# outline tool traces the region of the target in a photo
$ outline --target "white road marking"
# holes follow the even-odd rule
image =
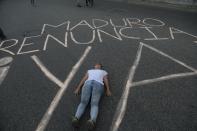
[[[43,73],[44,71],[44,73],[49,79],[55,83],[60,87],[62,88],[64,85],[61,81],[50,72],[43,64],[38,57],[34,55],[35,56],[31,56],[31,57],[37,65],[41,70]]]
[[[113,119],[112,124],[110,130],[111,131],[118,131],[118,129],[121,123],[126,111],[127,103],[130,90],[135,72],[140,60],[141,56],[141,55],[143,44],[142,45],[141,41],[138,49],[136,58],[134,64],[131,68],[129,74],[127,82],[122,95],[120,100],[118,104],[118,106],[116,110],[115,115]]]
[[[3,57],[5,58],[1,58],[0,61],[0,85],[1,85],[7,74],[9,70],[10,66],[7,64],[10,64],[13,60],[13,58],[11,57]]]
[[[67,47],[68,46],[67,41],[68,37],[67,39],[68,35],[68,32],[65,33],[65,38],[64,43],[52,35],[50,34],[48,34],[45,40],[43,50],[45,51],[46,50],[49,39],[49,38],[52,39],[57,42],[64,47]]]
[[[115,25],[112,19],[110,19],[110,24],[115,27],[126,27],[127,25],[126,19],[124,18],[122,18],[122,20],[124,24],[125,25]]]
[[[7,74],[9,69],[9,66],[5,67],[1,67],[0,70],[0,85],[1,85]]]
[[[57,28],[64,25],[68,25],[67,26],[66,30],[69,30],[70,25],[70,21],[66,21],[58,25],[44,24],[41,32],[41,35],[43,35],[46,27],[49,26],[50,27]]]
[[[122,33],[123,30],[129,29],[133,29],[133,27],[123,27],[119,30],[119,34],[124,37],[126,38],[135,39],[142,39],[140,37],[130,36],[127,35]]]
[[[172,79],[186,77],[186,76],[190,76],[197,75],[197,72],[189,72],[185,73],[181,73],[168,75],[152,79],[149,79],[136,82],[133,82],[132,87],[137,86],[141,86],[147,84],[156,83],[154,82],[159,82]]]
[[[95,29],[98,28],[104,27],[108,25],[110,23],[108,21],[100,19],[92,19],[92,22],[93,26]],[[98,23],[99,22],[103,22],[105,23],[101,25],[97,25],[96,22]]]
[[[185,34],[186,34],[192,37],[197,38],[197,36],[193,35],[194,34],[190,34],[186,32],[185,32],[173,27],[169,27],[170,33],[172,39],[176,39],[174,37],[175,32],[176,33],[182,34],[180,33]]]
[[[195,72],[197,70],[192,67],[176,59],[161,51],[153,47],[143,43],[144,46],[160,54],[165,57],[166,57],[175,62],[189,69],[190,70]]]
[[[49,120],[50,120],[53,113],[62,97],[64,93],[68,87],[69,84],[76,73],[83,62],[90,51],[92,47],[88,46],[78,62],[74,65],[66,80],[64,82],[62,88],[61,87],[51,103],[49,107],[45,113],[38,126],[36,130],[37,131],[44,131],[46,127],[48,124]],[[42,68],[44,69],[40,69],[45,72],[45,75],[50,74],[47,70],[46,71],[44,67]],[[39,67],[42,67],[43,65],[38,62],[40,61],[37,61],[39,65]],[[55,77],[50,77],[50,75],[46,77],[48,77],[48,78],[52,79]],[[33,59],[35,58],[34,56]],[[55,81],[54,79],[53,81]]]
[[[154,32],[149,29],[153,27],[142,27],[140,28],[144,28],[151,34],[153,34],[151,35],[155,38],[147,38],[144,40],[167,40],[169,38],[158,38],[155,33],[152,33]]]
[[[70,33],[71,39],[77,44],[90,44],[94,42],[95,38],[95,30],[93,30],[92,33],[92,39],[88,42],[79,42],[75,39],[72,31]]]
[[[10,40],[5,40],[0,43],[0,51],[3,51],[8,53],[12,55],[15,55],[15,53],[11,52],[13,51],[7,50],[10,48],[16,45],[17,45],[18,41],[17,39],[8,39]],[[5,47],[1,47],[8,42],[11,42],[9,41],[14,41],[14,44],[6,46],[7,47],[3,46]]]
[[[85,20],[81,20],[79,23],[71,28],[70,31],[74,30],[77,26],[87,26],[91,29],[93,30],[94,28]]]
[[[34,50],[33,50],[22,52],[23,47],[32,45],[35,43],[31,42],[33,43],[29,42],[31,43],[26,43],[27,39],[35,38],[40,37],[42,36],[40,35],[34,35],[36,36],[25,37],[23,40],[22,44],[21,44],[19,49],[17,53],[19,55],[20,54],[24,54],[29,53],[36,52],[40,51],[38,49]]]
[[[150,18],[145,18],[143,21],[144,24],[150,26],[165,26],[165,23],[162,21],[158,19]],[[149,24],[145,21],[150,20],[155,21],[159,23],[161,24]]]
[[[129,94],[130,90],[131,87],[142,85],[160,81],[183,77],[197,75],[197,70],[178,60],[159,50],[153,47],[148,45],[141,42],[140,41],[140,45],[137,54],[134,64],[131,68],[129,75],[129,77],[126,84],[125,89],[124,89],[120,100],[119,101],[115,114],[113,119],[112,124],[110,128],[110,131],[118,131],[120,125],[124,117],[126,111],[128,99]],[[145,80],[137,82],[133,82],[134,75],[137,67],[141,58],[142,48],[142,47],[146,47],[159,54],[187,68],[193,71],[194,72],[181,73],[168,75],[153,79]]]
[[[12,62],[13,60],[13,58],[11,57],[5,57],[1,59],[0,60],[0,67],[3,66],[4,66]]]

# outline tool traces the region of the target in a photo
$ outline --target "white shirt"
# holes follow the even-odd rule
[[[103,85],[104,85],[103,81],[104,75],[105,77],[108,73],[104,70],[98,69],[90,69],[92,70],[88,70],[87,74],[88,72],[88,79],[85,81],[94,80],[102,84]]]

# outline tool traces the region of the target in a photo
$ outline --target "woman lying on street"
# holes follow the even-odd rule
[[[96,121],[98,114],[99,107],[99,103],[100,99],[104,92],[104,87],[106,87],[106,94],[107,96],[111,96],[111,93],[109,85],[108,77],[108,73],[104,70],[102,70],[102,65],[97,63],[96,65],[95,63],[94,69],[88,70],[84,77],[83,77],[81,81],[75,90],[74,94],[75,93],[77,96],[80,92],[82,86],[82,88],[81,101],[78,107],[75,115],[72,119],[72,123],[73,127],[78,128],[79,126],[79,120],[84,112],[86,107],[88,104],[91,99],[91,106],[90,117],[91,117],[87,122],[88,129],[91,130],[95,128]]]

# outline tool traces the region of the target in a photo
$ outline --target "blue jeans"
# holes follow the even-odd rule
[[[85,82],[85,83],[82,89],[81,101],[77,109],[77,111],[75,115],[78,119],[80,119],[84,112],[87,105],[88,105],[90,99],[91,97],[91,112],[90,110],[91,121],[92,119],[95,123],[98,115],[98,113],[99,107],[98,107],[100,99],[104,91],[104,86],[100,83],[96,81],[92,80],[90,81]]]

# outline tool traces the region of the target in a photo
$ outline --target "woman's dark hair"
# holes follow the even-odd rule
[[[103,66],[102,64],[98,62],[99,63],[94,64],[96,65],[100,65],[102,70]]]

